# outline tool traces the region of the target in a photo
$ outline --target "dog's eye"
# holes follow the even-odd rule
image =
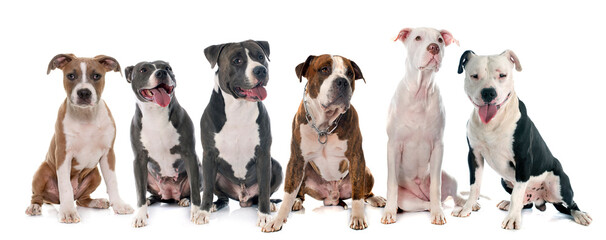
[[[232,60],[232,63],[236,65],[239,65],[243,63],[242,59],[238,58],[236,58]]]
[[[75,80],[76,77],[75,74],[70,74],[72,73],[66,75],[67,79],[71,80]]]
[[[138,71],[141,73],[143,73],[147,72],[147,69],[146,68],[142,68]]]
[[[442,38],[438,38],[438,42],[441,43],[443,43],[443,39]]]
[[[329,67],[323,67],[320,69],[321,73],[325,74],[329,74],[331,70]]]
[[[167,71],[172,71],[172,68],[169,66],[168,66],[164,69]]]
[[[97,73],[93,74],[92,79],[96,81],[100,80],[101,76],[100,74],[95,74]]]
[[[346,76],[350,78],[353,78],[353,72],[352,71],[348,69],[347,73],[346,71]]]
[[[263,55],[262,54],[258,56],[258,59],[262,61],[263,60],[265,59]]]
[[[474,79],[478,79],[478,74],[474,74],[470,76],[470,77]]]
[[[421,39],[421,37],[420,36],[416,36],[415,40],[418,41],[422,40]]]
[[[499,78],[503,78],[507,77],[507,74],[501,73],[499,74]]]

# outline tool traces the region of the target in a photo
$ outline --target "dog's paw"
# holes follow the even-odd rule
[[[148,214],[147,213],[147,205],[144,205],[144,207],[139,208],[137,213],[134,218],[132,222],[132,226],[136,228],[138,228],[143,227],[147,225]]]
[[[281,219],[277,217],[268,222],[262,227],[262,231],[267,233],[272,232],[280,231],[281,230],[283,225],[286,221],[286,218],[282,219]]]
[[[270,202],[270,212],[276,212],[278,209],[276,204],[272,202]]]
[[[437,210],[431,210],[430,213],[431,219],[431,223],[437,225],[442,225],[446,224],[446,219],[443,212],[439,207]]]
[[[385,207],[386,203],[386,199],[380,196],[374,196],[369,198],[368,198],[365,200],[370,206],[375,207],[381,207],[379,208]]]
[[[178,205],[182,207],[189,207],[190,205],[190,200],[187,198],[183,198],[179,201]]]
[[[396,215],[397,211],[395,210],[389,210],[385,209],[383,215],[381,219],[381,223],[386,224],[391,224],[396,222]]]
[[[573,217],[575,222],[582,225],[586,226],[590,225],[593,220],[592,219],[590,215],[585,212],[573,210],[572,212],[571,210],[571,214]]]
[[[507,229],[509,230],[514,229],[516,230],[521,228],[521,214],[519,213],[516,214],[510,213],[506,217],[502,223],[502,227],[503,229]]]
[[[265,214],[260,212],[258,213],[257,226],[262,227],[264,227],[267,223],[271,221],[271,215],[267,214]]]
[[[505,211],[509,211],[510,201],[504,200],[503,200],[497,204],[497,208],[499,208],[501,210]]]
[[[60,208],[59,215],[59,221],[62,223],[79,223],[80,221],[80,217],[77,211],[76,211],[75,207],[71,206],[73,207]]]
[[[292,207],[292,211],[298,211],[303,209],[303,202],[300,198],[296,198],[294,202]]]
[[[32,204],[26,209],[25,213],[30,216],[34,216],[41,215],[41,206],[38,204]]]
[[[210,212],[203,210],[202,210],[194,205],[193,207],[192,205],[191,216],[191,221],[196,224],[200,225],[203,224],[207,224],[209,221],[210,216]]]
[[[466,205],[462,207],[455,207],[452,212],[451,215],[457,217],[466,217],[470,216],[472,209],[473,208],[466,207]]]
[[[111,206],[115,214],[131,214],[135,211],[134,210],[130,205],[123,202],[124,201],[119,201],[111,204]]]
[[[101,198],[97,198],[99,199],[92,199],[88,205],[88,207],[92,208],[101,209],[107,209],[110,207],[110,203],[107,199]]]
[[[472,207],[472,211],[479,211],[481,209],[481,205],[480,204],[476,202]]]
[[[354,229],[355,230],[362,230],[367,228],[368,227],[367,222],[365,216],[357,216],[352,214],[350,222],[350,228]]]

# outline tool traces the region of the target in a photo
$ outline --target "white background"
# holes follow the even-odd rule
[[[274,2],[248,1],[177,2],[173,1],[10,1],[0,6],[0,65],[3,69],[0,118],[1,186],[0,219],[3,236],[45,237],[53,239],[126,237],[179,239],[184,238],[297,239],[321,237],[335,238],[412,237],[484,238],[579,237],[597,238],[604,235],[604,188],[603,184],[605,136],[603,107],[604,77],[604,7],[586,1],[447,1],[441,2],[419,1],[278,1]],[[264,102],[270,114],[273,134],[272,156],[285,168],[290,154],[291,122],[300,101],[303,87],[294,74],[294,67],[312,54],[338,54],[354,60],[361,68],[367,83],[359,81],[352,102],[359,112],[366,162],[375,176],[375,194],[386,196],[386,112],[395,88],[404,74],[404,45],[392,40],[402,28],[424,26],[449,30],[462,45],[449,45],[436,79],[446,106],[447,118],[443,169],[458,179],[460,192],[469,190],[465,125],[473,108],[463,91],[463,76],[456,73],[459,56],[469,48],[479,54],[496,54],[508,49],[514,50],[525,70],[515,73],[516,90],[555,156],[559,158],[571,180],[577,204],[595,219],[589,227],[580,226],[548,205],[548,211],[524,210],[522,230],[509,232],[500,228],[505,213],[495,207],[499,201],[508,197],[499,184],[499,178],[492,169],[486,167],[482,190],[491,200],[481,199],[482,209],[467,218],[452,218],[452,201],[446,201],[447,225],[431,226],[428,212],[399,214],[397,223],[388,226],[380,223],[382,209],[366,208],[369,227],[362,231],[349,230],[348,223],[350,211],[332,207],[322,207],[321,202],[308,197],[305,214],[291,214],[282,231],[264,235],[256,225],[256,208],[241,209],[233,200],[228,208],[212,214],[210,224],[199,226],[189,223],[189,209],[165,205],[156,205],[150,208],[149,226],[141,229],[131,228],[132,215],[117,216],[110,210],[78,209],[83,222],[69,225],[58,223],[57,206],[45,205],[41,217],[28,217],[24,212],[30,201],[32,176],[45,157],[54,128],[57,109],[65,97],[60,70],[46,75],[48,63],[57,53],[73,53],[84,58],[104,54],[117,58],[123,69],[140,61],[165,60],[171,63],[177,79],[176,95],[196,125],[197,153],[201,156],[198,122],[212,92],[214,72],[202,53],[208,45],[251,39],[269,41],[271,47],[268,96]],[[129,132],[130,123],[135,107],[135,99],[130,86],[119,73],[107,73],[103,97],[112,111],[118,130],[115,144],[118,181],[122,198],[134,207],[136,203]],[[103,182],[92,196],[107,198]],[[272,197],[283,198],[281,190]]]

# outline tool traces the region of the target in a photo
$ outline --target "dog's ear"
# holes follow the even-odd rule
[[[461,56],[458,68],[458,74],[464,73],[463,72],[464,68],[469,61],[469,59],[473,56],[475,56],[475,54],[473,51],[469,50],[466,50]]]
[[[124,70],[126,77],[126,79],[128,83],[131,83],[133,79],[132,78],[132,77],[134,66],[129,66]]]
[[[50,61],[47,70],[47,75],[50,74],[51,70],[53,70],[57,68],[62,69],[65,65],[73,60],[73,59],[77,57],[73,54],[58,54]]]
[[[405,28],[401,30],[398,35],[394,40],[394,42],[398,40],[401,40],[403,43],[409,35],[412,30],[411,28]]]
[[[444,41],[445,45],[446,46],[451,45],[449,44],[456,43],[458,47],[459,45],[459,41],[455,39],[451,33],[446,30],[441,30],[440,33]]]
[[[103,55],[99,55],[92,58],[96,61],[102,64],[107,72],[111,71],[118,72],[122,75],[121,68],[117,60],[112,57],[107,56]]]
[[[355,62],[350,60],[350,62],[352,66],[354,74],[354,80],[363,79],[364,83],[366,83],[365,78],[363,76],[361,71],[359,67]]]
[[[317,56],[311,55],[306,59],[306,61],[296,66],[295,71],[297,76],[301,83],[302,79],[302,77],[305,76],[305,72],[306,73],[308,68],[311,63],[316,57]]]
[[[221,44],[219,45],[212,45],[204,49],[204,52],[205,56],[211,65],[211,68],[214,68],[218,63],[219,58],[220,54],[223,49],[227,44]]]
[[[256,43],[261,47],[264,53],[267,58],[268,61],[270,61],[269,57],[270,53],[270,49],[269,44],[267,41],[253,41]]]
[[[502,53],[501,54],[502,56],[506,56],[508,60],[514,64],[516,71],[520,72],[521,70],[522,72],[522,67],[518,58],[516,54],[511,50],[506,50]]]

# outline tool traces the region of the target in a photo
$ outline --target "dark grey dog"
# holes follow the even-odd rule
[[[249,40],[238,43],[230,43],[210,46],[204,50],[205,55],[212,67],[218,64],[218,70],[215,75],[215,87],[201,120],[201,140],[204,151],[203,160],[204,191],[200,208],[192,207],[192,221],[198,224],[208,223],[210,213],[226,206],[230,198],[239,201],[242,207],[258,204],[258,220],[257,225],[262,226],[270,220],[270,211],[275,211],[275,204],[270,201],[270,195],[277,190],[282,180],[282,169],[278,162],[270,157],[271,136],[269,115],[261,101],[267,96],[265,87],[268,81],[268,68],[269,44],[264,41],[255,41]],[[213,193],[219,198],[213,205]]]
[[[196,205],[200,204],[201,174],[201,166],[195,152],[194,126],[186,111],[180,106],[174,94],[176,83],[175,77],[169,64],[163,61],[141,62],[134,66],[129,66],[125,70],[127,80],[131,85],[137,98],[136,111],[131,124],[131,144],[135,156],[134,167],[138,204],[139,209],[133,222],[133,227],[144,227],[147,223],[147,206],[156,202],[178,202],[180,206],[189,206],[190,189],[194,189],[191,201]],[[150,192],[151,196],[146,201],[146,192]]]

